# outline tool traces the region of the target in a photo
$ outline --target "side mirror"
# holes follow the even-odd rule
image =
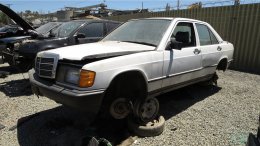
[[[37,38],[39,35],[39,33],[34,30],[28,30],[29,35],[33,38]]]
[[[168,48],[172,49],[176,49],[181,50],[183,46],[182,47],[182,42],[175,41],[177,40],[175,38],[171,38],[169,47]]]
[[[53,31],[54,30],[50,30],[49,37],[52,37],[50,38],[55,37],[55,35]]]
[[[76,39],[85,38],[86,38],[85,34],[81,33],[79,33],[76,35]]]

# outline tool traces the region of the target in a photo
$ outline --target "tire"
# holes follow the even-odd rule
[[[135,120],[141,124],[146,123],[153,120],[158,116],[159,108],[159,102],[156,98],[152,97],[146,97],[148,98],[144,98],[136,99],[136,101],[134,103],[133,112]]]
[[[30,60],[22,60],[22,61],[18,63],[15,65],[16,69],[20,72],[27,72],[32,68],[34,64],[34,60],[28,61]]]
[[[119,85],[121,84],[116,83],[109,87],[109,88],[105,95],[103,100],[102,103],[98,116],[98,118],[103,119],[112,119],[110,118],[117,119],[124,119],[121,117],[114,117],[112,113],[111,115],[111,106],[113,106],[115,101],[119,99],[120,100],[125,100],[127,104],[130,101],[131,97],[131,90],[128,92],[116,92],[118,91],[122,91],[123,89],[123,87]]]
[[[156,120],[151,121],[153,122],[149,122],[146,124],[140,124],[133,119],[135,118],[129,117],[127,121],[128,130],[132,132],[138,136],[143,137],[148,137],[157,136],[161,134],[164,130],[165,124],[165,120],[163,116],[160,116],[156,118]]]

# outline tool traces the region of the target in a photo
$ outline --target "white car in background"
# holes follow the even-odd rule
[[[216,75],[216,70],[226,70],[232,60],[234,48],[232,44],[223,40],[219,35],[208,23],[196,20],[183,18],[145,18],[131,20],[123,24],[99,42],[95,43],[72,46],[46,51],[38,53],[35,64],[35,68],[29,71],[30,81],[32,85],[34,93],[38,95],[43,95],[58,102],[71,107],[88,112],[106,114],[118,119],[122,119],[131,114],[139,121],[146,122],[156,117],[159,109],[159,103],[154,97],[163,93],[192,84],[204,81],[212,81]]]

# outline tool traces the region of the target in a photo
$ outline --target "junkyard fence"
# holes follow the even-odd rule
[[[256,4],[250,4],[234,6],[210,7],[206,8],[177,10],[161,12],[137,13],[138,14],[123,15],[107,17],[106,19],[120,21],[124,22],[130,19],[140,18],[157,17],[180,17],[191,18],[200,20],[205,21],[211,24],[222,37],[223,39],[233,43],[235,47],[234,60],[231,66],[232,69],[249,72],[260,74],[260,3]]]

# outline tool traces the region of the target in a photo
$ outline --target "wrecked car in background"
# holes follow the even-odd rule
[[[17,14],[9,8],[1,4],[0,5],[0,10],[4,13],[17,24],[18,29],[13,31],[12,33],[8,33],[8,35],[3,35],[0,40],[0,63],[7,62],[11,65],[13,65],[13,61],[11,55],[10,55],[13,51],[15,49],[19,48],[19,47],[22,42],[28,42],[29,39],[42,39],[46,37],[50,34],[50,31],[55,29],[63,23],[59,22],[51,22],[47,23],[36,29],[35,29],[28,23]]]
[[[85,20],[77,20],[63,23],[62,25],[60,22],[51,22],[44,25],[36,29],[31,26],[24,20],[18,15],[10,9],[5,6],[0,5],[0,9],[5,13],[19,25],[23,28],[25,34],[29,34],[26,36],[15,37],[0,39],[0,45],[2,56],[1,54],[3,62],[7,62],[11,65],[17,66],[20,69],[26,71],[32,67],[36,54],[41,51],[46,50],[53,49],[59,47],[74,45],[84,43],[88,43],[97,41],[104,37],[108,33],[120,24],[119,22],[104,20],[91,20],[93,19]]]
[[[47,38],[49,38],[50,32],[53,31],[59,27],[62,23],[60,22],[50,22],[48,23],[43,25],[35,30],[35,32],[38,32],[30,35],[32,36],[25,36],[9,37],[1,39],[0,40],[0,45],[4,46],[1,50],[2,55],[1,57],[3,61],[3,62],[7,62],[10,65],[16,65],[21,68],[23,68],[29,65],[26,63],[16,62],[16,59],[18,56],[16,52],[23,46],[29,43],[29,44],[34,42],[37,41],[43,40]]]
[[[61,26],[51,32],[51,34],[47,37],[43,39],[33,40],[27,42],[19,45],[19,47],[10,54],[12,56],[13,64],[21,64],[21,66],[30,67],[24,70],[26,70],[31,68],[32,66],[37,53],[41,51],[48,50],[60,47],[67,46],[75,45],[79,44],[95,42],[100,40],[101,39],[108,33],[120,24],[119,22],[104,20],[98,20],[91,19],[87,20],[77,20],[63,23]],[[4,56],[5,58],[5,53]]]
[[[7,25],[0,28],[0,38],[3,38],[8,36],[9,37],[14,36],[12,35],[17,35],[17,32],[22,30],[22,28],[16,25]]]
[[[27,22],[12,10],[8,7],[4,5],[0,4],[0,11],[1,11],[9,17],[14,22],[20,27],[18,30],[11,34],[13,35],[10,36],[22,36],[29,35],[32,30],[34,30],[34,28]],[[4,37],[11,37],[7,35],[7,36]]]
[[[131,114],[137,123],[143,123],[151,121],[157,117],[159,109],[159,103],[155,96],[192,84],[204,81],[212,81],[216,79],[216,70],[226,70],[232,60],[234,48],[232,44],[223,40],[213,28],[208,23],[192,19],[178,18],[149,18],[128,21],[116,29],[99,42],[61,48],[38,53],[35,62],[35,68],[29,71],[29,77],[34,94],[42,95],[54,100],[57,102],[89,113],[109,115],[116,119],[123,119]]]

